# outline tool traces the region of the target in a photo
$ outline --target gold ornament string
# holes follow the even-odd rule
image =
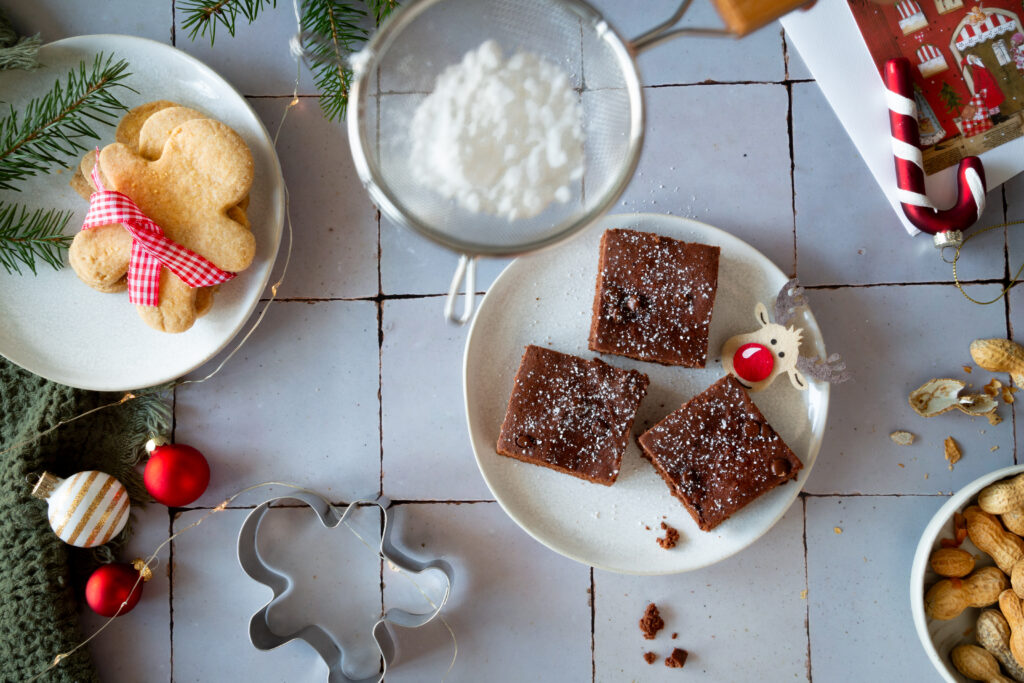
[[[159,566],[159,552],[181,535],[197,527],[211,516],[227,509],[230,504],[244,494],[263,487],[278,486],[298,492],[320,496],[316,492],[299,485],[286,482],[268,481],[249,486],[236,492],[205,513],[196,520],[168,537],[157,546],[145,561],[136,566],[139,575],[124,601],[120,604],[116,613],[110,617],[95,631],[85,639],[70,649],[55,656],[47,668],[43,669],[25,683],[31,683],[55,668],[65,659],[71,656],[94,639],[103,631],[122,613],[130,597],[144,580],[144,575]],[[420,585],[406,572],[389,562],[388,566],[411,582],[432,608],[437,609],[437,605]],[[439,613],[437,617],[448,631],[453,643],[453,655],[449,667],[442,680],[451,672],[455,664],[458,651],[458,644],[453,628]],[[346,519],[344,524],[354,536],[381,559],[387,561],[379,548],[376,549],[353,528]]]
[[[969,241],[975,237],[995,229],[1008,227],[1013,225],[1024,224],[1024,220],[1018,220],[1001,224],[993,225],[971,233],[956,249],[954,256],[951,262],[954,283],[963,296],[968,300],[976,304],[983,305],[987,305],[995,303],[1002,299],[1008,292],[1019,280],[1021,275],[1024,270],[1024,264],[1023,262],[1009,282],[995,298],[987,301],[980,301],[970,296],[964,289],[958,277],[957,269],[957,265],[962,249]]]

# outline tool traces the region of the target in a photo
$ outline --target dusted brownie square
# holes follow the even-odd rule
[[[706,362],[709,330],[717,286],[720,247],[691,243],[655,234],[623,229],[610,229],[602,236],[589,342],[589,350],[669,365],[703,368]]]
[[[648,387],[648,376],[636,371],[618,369],[597,359],[591,361],[530,344],[522,357],[497,444],[499,454],[546,467],[589,481],[609,486],[616,480],[636,413]]]
[[[651,461],[668,485],[673,495],[681,500],[702,530],[711,530],[757,497],[796,476],[803,464],[767,422],[744,388],[734,376],[727,375],[642,434],[638,440],[644,456]]]

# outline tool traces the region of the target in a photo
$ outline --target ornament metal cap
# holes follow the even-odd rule
[[[950,230],[943,232],[938,232],[933,235],[933,242],[936,248],[941,249],[948,247],[957,248],[961,246],[963,242],[963,232],[959,230]]]
[[[166,445],[170,443],[170,439],[163,435],[152,435],[150,439],[146,442],[145,447],[146,452],[151,454],[158,447]]]
[[[40,499],[48,499],[57,486],[64,480],[59,477],[44,471],[32,490],[31,495]]]
[[[135,558],[132,562],[132,567],[139,572],[144,583],[150,581],[153,575],[151,570],[145,561],[140,558]]]

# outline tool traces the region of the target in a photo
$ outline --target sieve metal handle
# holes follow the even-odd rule
[[[676,23],[680,21],[691,5],[694,0],[684,0],[673,15],[665,21],[639,36],[629,43],[630,49],[636,54],[683,35],[710,37],[733,37],[736,35],[724,28],[712,28],[682,27],[671,30]]]
[[[444,316],[448,322],[459,325],[464,325],[471,319],[474,312],[475,298],[476,263],[478,257],[461,254],[460,258],[447,295],[444,310]],[[459,295],[460,285],[464,299],[461,316],[456,317],[455,312],[456,301]]]

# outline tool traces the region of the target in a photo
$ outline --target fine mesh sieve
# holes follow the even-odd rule
[[[462,255],[449,292],[444,315],[453,322],[464,323],[471,318],[475,285],[475,261],[478,256],[516,256],[554,244],[589,226],[610,208],[628,185],[636,168],[643,139],[644,117],[642,92],[634,55],[653,45],[680,34],[729,35],[725,30],[684,28],[671,30],[693,0],[684,1],[673,17],[629,44],[590,6],[581,0],[413,0],[396,13],[352,60],[353,86],[350,95],[348,131],[357,170],[377,206],[393,222],[413,229]],[[440,73],[487,40],[495,40],[507,57],[517,52],[530,52],[560,67],[568,76],[582,107],[584,176],[570,187],[572,197],[565,203],[554,202],[538,215],[514,220],[467,210],[417,181],[410,164],[412,141],[409,132],[416,109],[433,89]],[[462,315],[456,316],[453,308],[461,285],[466,295]]]

